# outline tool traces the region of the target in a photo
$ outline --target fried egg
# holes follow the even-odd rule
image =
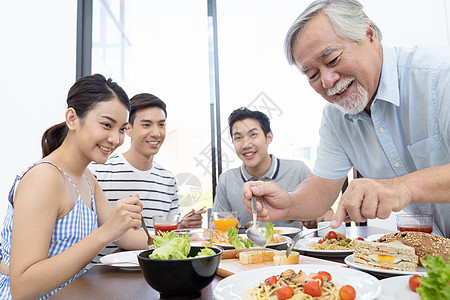
[[[371,254],[369,257],[372,261],[385,263],[394,264],[392,263],[397,263],[401,261],[401,259],[395,256],[389,255],[375,254]]]

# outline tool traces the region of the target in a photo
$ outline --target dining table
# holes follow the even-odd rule
[[[104,265],[95,265],[56,293],[49,299],[81,299],[85,300],[90,299],[147,299],[161,299],[160,294],[147,283],[139,269],[135,271],[126,271],[116,267]],[[386,233],[390,231],[382,228],[371,226],[350,226],[346,228],[346,235],[353,239],[359,237],[366,238],[371,235]],[[214,299],[213,294],[214,287],[225,277],[216,274],[215,278],[207,287],[203,289],[201,295],[198,299]],[[344,264],[344,258],[337,257],[331,258],[322,258]],[[285,245],[274,247],[279,250],[283,250],[288,247]]]

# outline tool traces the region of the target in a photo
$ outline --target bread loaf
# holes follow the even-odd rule
[[[276,252],[275,251],[265,250],[256,250],[254,251],[248,251],[239,253],[239,263],[244,264],[252,264],[266,262],[273,261],[273,257],[274,257]]]
[[[287,256],[286,258],[286,251],[284,250],[276,253],[273,259],[274,261],[274,265],[281,265],[298,264],[299,262],[299,253],[295,251],[291,251],[288,258]]]
[[[420,232],[406,231],[408,232],[399,232],[385,235],[375,241],[378,242],[386,243],[394,241],[399,241],[408,246],[415,248],[415,253],[418,257],[422,259],[426,259],[426,254],[434,256],[440,256],[448,263],[450,263],[450,239],[446,238],[436,235],[428,233]]]

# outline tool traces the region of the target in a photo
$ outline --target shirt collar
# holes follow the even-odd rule
[[[275,180],[278,174],[279,168],[279,159],[277,158],[272,154],[271,155],[272,161],[271,166],[265,175],[262,176],[260,180]],[[243,182],[259,180],[254,176],[250,175],[247,171],[244,164],[242,164],[240,168],[241,177],[245,181]]]
[[[383,62],[381,75],[379,85],[373,103],[370,105],[372,106],[378,101],[385,101],[393,104],[399,106],[400,102],[399,97],[398,78],[397,63],[397,59],[395,51],[392,47],[382,46],[383,54]],[[354,118],[355,119],[365,119],[369,117],[364,111],[360,113],[355,115],[344,114],[345,119],[352,122]]]

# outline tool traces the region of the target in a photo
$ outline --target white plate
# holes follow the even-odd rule
[[[420,298],[419,294],[412,291],[409,286],[409,279],[412,275],[405,275],[401,276],[398,276],[387,278],[380,280],[381,285],[382,289],[382,293],[378,299],[381,300],[419,300]]]
[[[370,235],[364,240],[372,241],[376,240],[380,238],[385,235],[389,234],[391,233],[384,233],[380,234],[376,234]]]
[[[332,277],[332,281],[336,284],[338,288],[343,285],[350,284],[355,288],[357,295],[357,299],[361,300],[372,299],[376,299],[381,293],[381,286],[379,280],[369,274],[359,271],[347,268],[321,265],[298,265],[291,265],[273,266],[255,269],[237,273],[222,280],[216,285],[213,291],[213,296],[218,300],[233,300],[242,299],[243,295],[257,285],[263,280],[271,276],[279,274],[288,269],[292,269],[297,272],[301,269],[308,274],[312,272],[325,271],[329,272]]]
[[[344,261],[347,265],[351,267],[369,272],[374,273],[380,276],[388,277],[396,275],[412,275],[416,274],[421,276],[426,275],[426,273],[424,267],[419,265],[416,272],[412,271],[407,271],[389,270],[378,268],[373,267],[358,263],[353,261],[353,254],[346,257],[345,257]]]
[[[140,270],[140,268],[138,260],[137,255],[146,250],[135,250],[133,251],[126,251],[114,253],[101,257],[100,260],[101,263],[106,264],[126,270]]]
[[[308,246],[309,244],[316,243],[322,238],[319,237],[316,237],[312,238],[305,238],[301,239],[294,245],[294,249],[303,252],[317,256],[328,257],[344,257],[354,252],[354,250],[323,250],[313,249]]]
[[[266,246],[267,247],[272,247],[281,245],[286,244],[292,240],[291,238],[287,236],[282,236],[286,239],[285,240],[284,242],[276,243],[271,243]],[[234,246],[227,244],[213,243],[213,245],[218,246],[224,248],[234,248]],[[247,235],[245,234],[239,234],[240,237],[244,239],[248,238],[247,237]],[[274,236],[278,236],[280,235],[276,235]]]
[[[288,235],[295,234],[301,231],[301,228],[295,227],[273,227],[274,231],[277,230],[278,230],[277,234],[284,235]],[[261,232],[264,232],[265,230],[265,228],[260,228]]]

